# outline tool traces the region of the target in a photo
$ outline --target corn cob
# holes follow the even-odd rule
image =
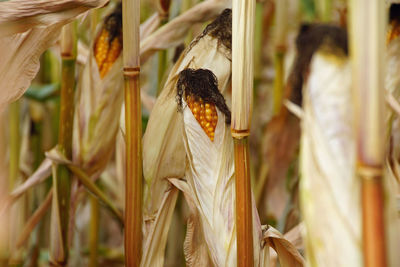
[[[105,20],[103,27],[100,33],[95,42],[94,49],[94,54],[99,71],[101,79],[107,74],[113,64],[119,56],[122,50],[122,22],[121,5],[118,5],[114,12],[108,16]]]
[[[103,63],[106,58],[108,49],[109,49],[109,34],[105,28],[103,28],[96,42],[95,47],[95,56],[96,62],[99,68],[100,69]]]
[[[107,74],[111,67],[118,57],[122,49],[122,42],[121,38],[117,37],[112,40],[110,49],[108,51],[107,56],[104,62],[101,66],[100,75],[102,79],[106,74]]]
[[[217,112],[214,104],[206,102],[206,103],[200,98],[193,95],[186,96],[186,101],[188,105],[194,116],[201,126],[211,141],[214,141],[215,129],[217,124],[218,118]]]
[[[224,98],[221,94],[218,89],[216,77],[210,70],[204,69],[200,69],[196,70],[192,69],[185,69],[180,73],[180,77],[177,83],[177,100],[180,108],[183,108],[182,97],[184,97],[188,107],[204,131],[211,141],[214,141],[215,130],[217,125],[218,117],[216,106],[226,115],[226,123],[230,124],[230,111],[225,102]]]

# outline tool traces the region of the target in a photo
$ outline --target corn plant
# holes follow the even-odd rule
[[[9,0],[0,3],[0,123],[0,182],[0,266],[181,266],[397,266],[400,243],[398,220],[400,112],[398,68],[400,64],[400,6],[392,1],[294,0],[243,1],[235,0],[134,1],[122,0],[65,0],[43,1]]]

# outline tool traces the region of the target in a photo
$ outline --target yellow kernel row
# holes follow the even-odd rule
[[[107,74],[111,67],[118,57],[122,50],[122,44],[121,39],[117,35],[111,42],[111,46],[109,38],[110,34],[105,28],[103,28],[100,35],[97,40],[94,47],[95,55],[96,62],[100,73],[100,77],[103,78]]]
[[[216,126],[218,121],[218,116],[216,108],[214,104],[205,102],[201,99],[197,97],[190,95],[186,97],[186,101],[192,113],[200,125],[211,141],[214,141],[215,131]]]
[[[102,66],[101,65],[100,75],[102,79],[107,73],[110,69],[113,63],[115,62],[119,55],[122,49],[122,45],[120,39],[117,37],[113,39],[110,49],[108,51],[107,56]]]
[[[99,71],[101,67],[107,56],[107,53],[109,49],[109,36],[110,36],[107,30],[103,28],[95,44],[94,53],[97,65],[98,65]]]

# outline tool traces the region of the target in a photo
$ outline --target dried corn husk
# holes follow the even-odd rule
[[[110,70],[102,80],[91,48],[90,56],[87,63],[84,68],[77,90],[77,99],[74,122],[73,135],[73,161],[86,170],[88,174],[98,176],[104,168],[113,150],[113,146],[115,142],[115,138],[119,125],[118,119],[122,104],[123,98],[123,91],[122,58],[121,56],[115,61]]]
[[[225,115],[218,110],[218,122],[215,131],[215,138],[213,143],[204,132],[189,108],[184,108],[183,112],[184,128],[183,136],[185,143],[185,148],[189,163],[186,168],[185,178],[187,185],[184,191],[186,198],[190,198],[190,202],[194,202],[201,221],[201,229],[196,230],[203,232],[209,251],[212,261],[215,266],[236,266],[236,259],[235,206],[234,158],[233,160],[233,141],[231,137],[230,126],[225,124]],[[261,226],[258,220],[258,216],[256,211],[254,211],[254,236],[255,262],[258,262],[259,257],[261,234]],[[190,261],[191,255],[187,255]]]
[[[108,0],[93,0],[87,1],[77,0],[37,1],[13,0],[0,3],[0,86],[2,89],[0,96],[0,110],[7,103],[9,103],[19,98],[29,86],[31,81],[35,76],[39,69],[39,58],[42,53],[55,42],[59,35],[62,26],[66,24],[80,14],[92,8],[100,7],[105,4]]]
[[[361,225],[361,212],[360,191],[361,181],[355,175],[355,135],[353,127],[354,120],[351,93],[351,70],[349,62],[342,50],[328,51],[323,47],[314,56],[311,62],[310,73],[303,94],[303,103],[304,111],[302,124],[303,130],[301,140],[301,165],[302,177],[300,183],[301,206],[306,229],[305,238],[307,261],[310,266],[362,266]]]
[[[289,238],[285,233],[284,237],[279,231],[274,228],[270,226],[263,226],[263,233],[264,245],[262,257],[260,266],[276,266],[276,261],[279,259],[280,266],[287,266],[300,267],[304,265],[304,260],[296,248],[291,242]],[[271,253],[269,246],[275,250],[275,253]]]

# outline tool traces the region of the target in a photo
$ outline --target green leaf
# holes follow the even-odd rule
[[[60,86],[58,83],[51,83],[53,84],[37,85],[33,85],[25,92],[24,96],[30,99],[36,100],[37,101],[44,102],[48,100],[59,96],[59,92]]]

